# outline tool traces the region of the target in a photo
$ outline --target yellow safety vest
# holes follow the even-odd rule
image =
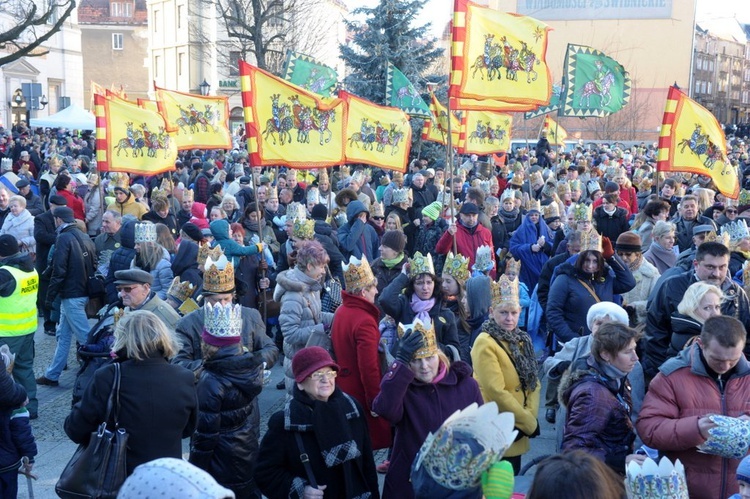
[[[25,272],[11,266],[4,266],[0,268],[8,271],[16,281],[16,286],[12,295],[0,299],[0,334],[5,337],[26,335],[35,332],[37,328],[37,310],[36,303],[39,285],[39,279],[37,271]]]

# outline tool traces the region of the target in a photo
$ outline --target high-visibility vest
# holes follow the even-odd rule
[[[0,297],[0,334],[5,337],[18,336],[34,333],[37,328],[37,308],[36,304],[39,285],[39,277],[36,270],[26,272],[11,266],[4,266],[0,268],[8,271],[13,277],[16,283],[14,293],[7,297]]]

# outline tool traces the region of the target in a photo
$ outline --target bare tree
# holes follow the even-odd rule
[[[35,1],[27,0],[0,0],[0,45],[1,50],[9,53],[0,57],[0,67],[23,57],[34,57],[47,54],[48,51],[39,48],[59,31],[72,12],[76,5],[75,0],[46,0],[41,8]]]

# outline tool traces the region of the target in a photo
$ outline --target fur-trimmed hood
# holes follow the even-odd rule
[[[316,291],[322,289],[322,284],[312,279],[297,268],[280,272],[276,279],[276,287],[274,291],[274,301],[280,302],[282,297],[287,291],[292,292],[304,293],[311,291]]]

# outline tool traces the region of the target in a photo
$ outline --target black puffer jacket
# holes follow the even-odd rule
[[[180,278],[181,282],[190,281],[196,288],[195,297],[199,294],[202,287],[202,276],[198,268],[197,257],[199,249],[198,245],[192,241],[183,240],[180,244],[171,266],[173,275]]]
[[[342,284],[344,283],[343,272],[341,264],[344,262],[344,257],[339,248],[338,241],[331,225],[324,221],[316,220],[314,228],[314,239],[320,243],[326,251],[329,257],[329,268],[334,277],[337,277]]]
[[[114,284],[115,278],[114,274],[118,270],[125,270],[131,268],[131,263],[136,256],[135,245],[135,222],[130,221],[123,224],[120,231],[121,237],[121,246],[114,251],[110,259],[109,270],[105,283],[108,304],[114,303],[118,298],[117,292]]]
[[[238,497],[246,496],[249,491],[255,488],[253,481],[258,452],[260,419],[257,397],[262,389],[261,354],[239,353],[237,344],[220,348],[212,358],[204,362],[204,368],[197,385],[199,412],[197,427],[191,443],[190,462],[208,472],[221,484],[234,490]]]
[[[61,230],[57,236],[52,264],[53,270],[47,294],[46,301],[51,303],[59,295],[63,299],[84,297],[88,295],[87,288],[86,261],[83,254],[84,250],[95,256],[95,247],[92,240],[85,234],[79,230],[76,224],[69,224]]]

